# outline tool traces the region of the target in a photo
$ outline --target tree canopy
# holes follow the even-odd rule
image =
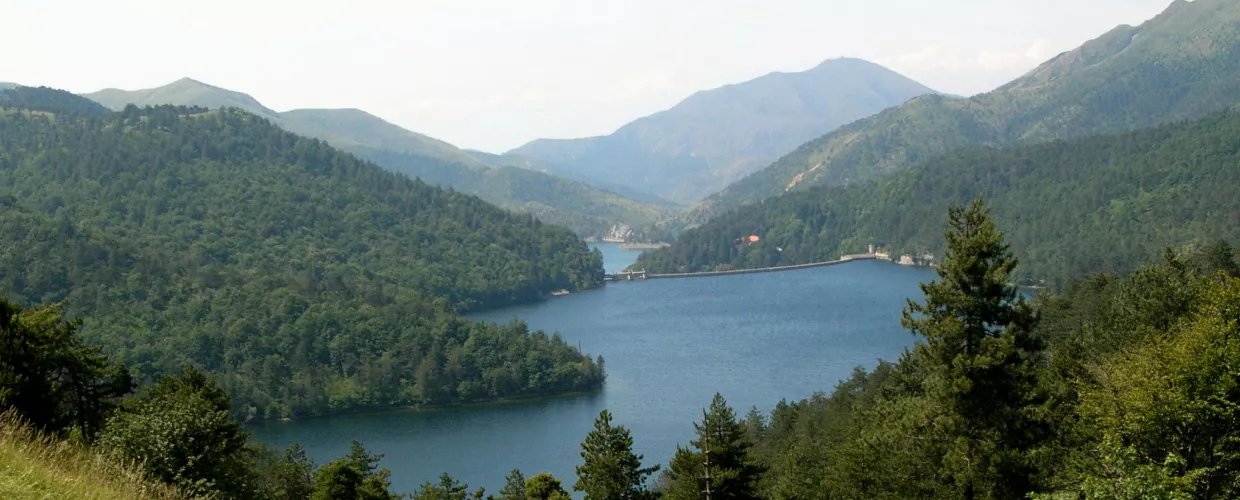
[[[192,364],[216,375],[234,401],[233,410],[244,419],[315,415],[347,410],[469,401],[594,389],[602,385],[602,367],[555,336],[531,332],[521,323],[499,326],[463,321],[461,312],[539,300],[557,290],[580,290],[601,284],[601,258],[567,229],[546,225],[529,216],[508,213],[469,196],[436,188],[383,170],[316,141],[289,134],[258,117],[235,110],[210,111],[177,107],[135,108],[97,117],[56,111],[74,108],[75,97],[46,89],[44,101],[59,103],[39,112],[13,107],[0,113],[0,291],[20,304],[63,303],[66,315],[82,319],[81,338],[132,369],[138,382],[149,383]]]

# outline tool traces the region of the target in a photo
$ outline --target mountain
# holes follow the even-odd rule
[[[81,335],[147,383],[191,365],[210,371],[229,392],[240,417],[262,419],[410,405],[440,404],[594,389],[602,383],[602,367],[555,336],[528,332],[524,325],[475,324],[459,313],[539,300],[556,292],[588,289],[602,284],[602,258],[569,230],[497,208],[473,196],[435,187],[383,169],[315,140],[293,134],[245,111],[159,106],[80,118],[80,109],[103,108],[91,101],[59,90],[22,88],[22,99],[4,98],[16,90],[0,91],[0,152],[0,293],[22,305],[60,303],[69,317],[85,319]]]
[[[130,103],[140,107],[171,104],[185,106],[196,106],[211,109],[233,107],[241,109],[268,119],[277,120],[280,114],[264,106],[250,95],[206,84],[190,78],[183,78],[167,85],[155,88],[131,91],[116,89],[104,89],[84,96],[114,110],[120,110]]]
[[[302,109],[280,113],[278,122],[283,128],[300,135],[322,139],[336,147],[344,149],[366,148],[416,156],[421,156],[458,164],[469,168],[482,169],[488,167],[469,154],[446,142],[407,130],[385,121],[378,117],[358,109]]]
[[[773,73],[746,82],[695,93],[672,108],[631,122],[609,136],[566,140],[539,139],[510,152],[521,156],[566,165],[580,175],[594,180],[621,184],[654,193],[676,202],[691,203],[764,166],[808,140],[846,124],[934,91],[886,68],[858,59],[827,60],[809,71],[794,73]],[[557,169],[557,175],[569,175]]]
[[[558,178],[550,174],[511,168],[505,163],[488,163],[446,142],[407,130],[364,111],[355,109],[305,109],[276,113],[249,95],[209,85],[189,79],[183,79],[163,87],[136,91],[107,90],[85,95],[117,111],[131,103],[142,105],[161,104],[199,106],[207,108],[236,107],[266,118],[285,129],[300,135],[321,139],[338,148],[374,162],[380,166],[440,186],[479,196],[489,202],[514,211],[533,214],[546,222],[569,227],[582,236],[599,236],[618,223],[638,227],[650,227],[671,214],[670,203],[640,202],[573,180]]]
[[[749,205],[687,232],[670,247],[643,255],[635,266],[654,272],[683,272],[807,263],[836,259],[842,254],[863,252],[872,243],[899,255],[943,254],[947,208],[983,196],[1021,261],[1017,276],[1029,283],[1044,279],[1057,286],[1076,276],[1096,272],[1128,273],[1165,248],[1203,247],[1218,240],[1240,241],[1240,158],[1240,111],[1226,111],[1204,118],[1116,135],[1096,136],[1006,148],[978,147],[955,151],[879,180],[840,186],[822,186]],[[755,233],[762,241],[752,245],[733,245],[735,238]]]
[[[681,223],[693,226],[736,207],[811,186],[844,184],[881,177],[957,148],[979,145],[1005,146],[1129,130],[1177,120],[1199,117],[1240,101],[1240,3],[1230,0],[1178,0],[1159,16],[1137,27],[1121,26],[1074,50],[1059,55],[1020,78],[992,92],[961,100],[930,94],[849,125],[807,143],[762,170],[705,199],[678,218]]]
[[[19,86],[18,84],[6,82],[0,82],[0,90],[5,90],[17,87]]]

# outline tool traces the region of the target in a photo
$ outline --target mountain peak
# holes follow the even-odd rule
[[[696,92],[671,108],[630,122],[609,136],[566,140],[535,140],[511,152],[519,155],[567,167],[577,171],[560,173],[661,196],[676,202],[691,203],[766,165],[805,142],[845,124],[934,91],[880,65],[854,58],[829,59],[808,70],[790,73],[774,72],[748,81]]]
[[[121,109],[130,103],[138,106],[161,105],[173,105],[198,106],[213,109],[229,107],[239,108],[269,119],[278,118],[278,113],[264,106],[250,95],[214,86],[188,77],[184,77],[173,82],[156,88],[128,91],[117,89],[105,89],[85,96],[113,109]]]

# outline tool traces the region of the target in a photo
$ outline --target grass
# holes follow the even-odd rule
[[[124,500],[156,500],[189,498],[172,488],[149,481],[135,468],[70,443],[41,437],[22,425],[11,414],[0,414],[0,498],[7,500],[57,500],[61,499]]]

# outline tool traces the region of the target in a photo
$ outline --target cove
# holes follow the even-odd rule
[[[495,494],[510,470],[518,467],[528,476],[551,471],[571,488],[579,461],[579,446],[600,410],[611,409],[618,423],[632,430],[636,451],[645,455],[646,463],[667,463],[678,444],[686,444],[693,434],[692,424],[716,392],[723,394],[740,416],[752,406],[767,414],[780,399],[794,400],[829,391],[857,367],[873,368],[879,358],[893,360],[916,339],[898,324],[905,298],[921,298],[917,283],[935,278],[931,269],[903,267],[884,262],[866,261],[830,267],[773,273],[609,284],[601,289],[556,298],[546,302],[476,315],[474,319],[502,322],[518,318],[539,329],[558,332],[586,352],[605,357],[608,380],[602,392],[554,398],[426,410],[397,411],[272,423],[253,428],[257,439],[280,447],[299,442],[318,463],[346,454],[352,440],[362,440],[371,451],[385,455],[382,466],[391,469],[394,489],[407,492],[445,472],[475,488],[481,486]],[[637,253],[601,248],[607,260],[633,259]],[[623,266],[611,261],[608,270]]]

